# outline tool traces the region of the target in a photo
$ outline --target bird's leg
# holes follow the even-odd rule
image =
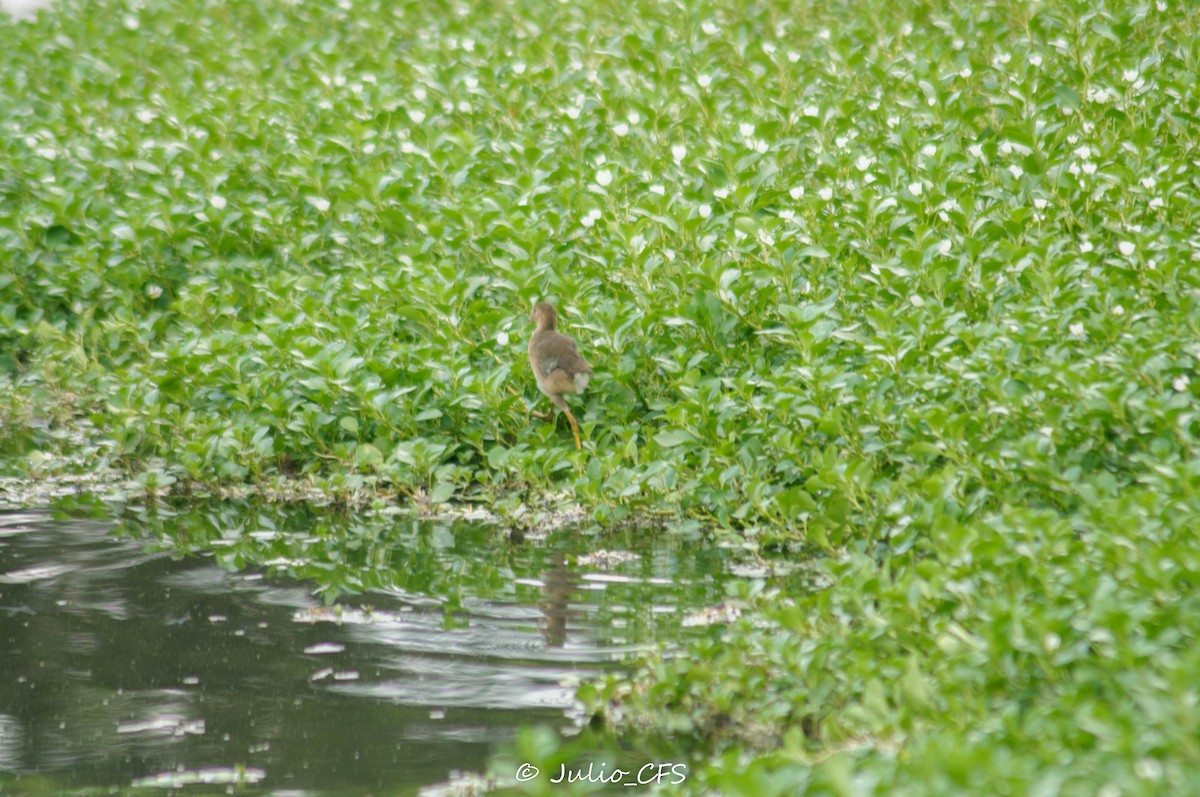
[[[578,424],[570,410],[564,407],[563,410],[570,423],[577,450],[581,450],[581,444]]]
[[[545,421],[550,420],[553,414],[552,411],[546,412],[540,412],[533,409],[529,405],[529,413],[540,420]],[[506,389],[515,397],[522,398],[522,396],[509,385],[505,385]]]
[[[552,403],[560,408],[568,419],[576,445],[577,450],[582,449],[578,424],[562,395],[557,396],[550,396]]]

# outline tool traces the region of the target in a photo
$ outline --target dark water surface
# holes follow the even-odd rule
[[[222,504],[87,520],[44,511],[0,512],[0,793],[54,794],[95,789],[153,793],[173,787],[186,793],[397,794],[446,780],[452,771],[482,770],[490,754],[525,724],[566,725],[572,690],[563,684],[620,665],[640,646],[680,638],[684,614],[721,600],[726,562],[721,552],[639,532],[617,539],[594,539],[563,531],[540,543],[511,544],[502,530],[464,522],[433,522],[383,514],[341,515],[304,509]],[[627,562],[581,560],[601,548],[630,554]]]

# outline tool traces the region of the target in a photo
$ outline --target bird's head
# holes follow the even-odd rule
[[[546,302],[540,302],[534,306],[530,318],[540,329],[546,329],[553,330],[556,326],[556,312],[554,307],[550,304]]]

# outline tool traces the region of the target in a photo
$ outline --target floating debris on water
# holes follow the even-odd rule
[[[729,624],[739,619],[743,611],[742,607],[726,601],[722,602],[686,615],[682,621],[682,626],[687,627],[705,626],[719,624]]]
[[[601,549],[581,556],[576,560],[576,564],[582,567],[596,567],[605,569],[630,562],[638,561],[642,558],[638,555],[627,551],[613,551]]]

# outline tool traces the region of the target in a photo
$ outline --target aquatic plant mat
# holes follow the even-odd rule
[[[358,506],[478,506],[511,527],[537,527],[529,507],[577,507],[589,535],[650,515],[691,547],[734,546],[755,562],[680,655],[647,653],[636,673],[585,682],[577,692],[593,722],[666,740],[694,764],[677,791],[735,794],[1198,794],[1199,645],[1200,381],[1199,6],[1176,0],[1140,2],[554,2],[482,3],[69,1],[26,22],[0,24],[0,469],[6,477],[114,474],[148,492],[282,489],[292,484]],[[566,424],[530,420],[529,409],[545,409],[524,360],[529,309],[551,300],[595,371],[586,395],[573,400],[584,444],[577,452]],[[530,732],[513,755],[560,755],[559,741]],[[769,575],[780,563],[806,576],[795,582]],[[514,788],[552,792],[544,776]]]

